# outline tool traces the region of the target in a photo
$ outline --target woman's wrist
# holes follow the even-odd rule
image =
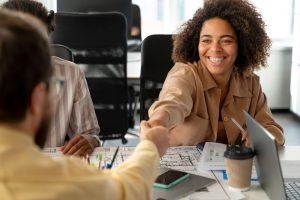
[[[152,115],[148,121],[148,123],[149,123],[151,127],[158,126],[160,126],[167,127],[169,120],[169,114],[165,111],[158,111],[156,112]]]

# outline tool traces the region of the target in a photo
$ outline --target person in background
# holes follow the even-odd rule
[[[141,122],[141,141],[130,158],[122,164],[112,170],[104,170],[100,171],[94,167],[85,164],[77,157],[71,157],[63,156],[58,159],[54,159],[44,154],[41,150],[45,142],[55,107],[56,92],[55,87],[58,80],[53,74],[52,62],[46,27],[36,18],[30,15],[0,8],[0,89],[1,93],[0,101],[0,199],[20,199],[24,200],[43,199],[70,199],[74,200],[85,199],[150,199],[151,188],[158,172],[159,162],[159,157],[164,154],[169,145],[168,130],[163,127],[150,128],[146,122]]]
[[[141,25],[141,18],[140,9],[138,5],[134,4],[132,4],[132,20],[131,35],[130,33],[131,39],[137,39],[141,40],[141,29],[140,31]]]
[[[62,153],[69,155],[85,156],[87,154],[91,154],[95,147],[99,146],[100,142],[99,137],[99,132],[100,130],[91,98],[84,74],[82,70],[80,70],[79,66],[73,63],[54,56],[52,58],[52,62],[54,66],[54,73],[55,77],[64,79],[64,84],[59,99],[57,108],[54,114],[55,116],[51,126],[51,133],[47,139],[45,147],[57,147],[62,146]],[[55,17],[53,11],[48,12],[46,8],[39,2],[32,0],[9,0],[2,5],[2,7],[7,9],[25,12],[33,15],[39,18],[47,26],[49,35],[55,29]],[[66,136],[71,139],[65,144],[65,140]]]
[[[149,109],[149,124],[153,127],[160,125],[170,129],[170,146],[185,145],[193,145],[208,141],[218,142],[228,144],[235,144],[240,143],[238,138],[241,133],[240,129],[232,122],[231,118],[235,119],[240,125],[245,127],[245,122],[242,111],[245,110],[275,137],[278,144],[283,145],[285,140],[281,126],[275,122],[268,106],[266,97],[262,90],[258,76],[253,72],[266,65],[269,50],[272,43],[265,30],[265,25],[260,14],[248,0],[206,0],[202,8],[198,9],[192,18],[183,25],[178,33],[173,36],[173,47],[172,58],[175,64],[168,74],[158,99]],[[242,138],[246,140],[245,144],[249,145],[247,131],[243,131]]]

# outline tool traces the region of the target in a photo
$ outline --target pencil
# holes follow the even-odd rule
[[[240,145],[240,146],[245,142],[245,138],[243,141],[242,137],[242,133],[241,135],[240,133],[235,142],[236,145]],[[243,134],[245,131],[239,123],[233,118],[231,118],[232,122],[240,129]]]
[[[113,156],[113,158],[110,165],[110,167],[111,169],[116,158],[116,156],[119,150],[119,146],[118,146]]]
[[[233,118],[231,118],[232,122],[243,132],[245,132],[245,131],[239,123]]]

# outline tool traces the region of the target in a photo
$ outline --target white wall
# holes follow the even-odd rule
[[[270,53],[270,57],[268,59],[268,67],[260,70],[255,73],[260,76],[260,80],[263,92],[265,93],[268,101],[268,104],[271,109],[290,109],[290,101],[291,97],[290,92],[291,69],[292,51],[292,47],[286,44],[276,44],[276,42],[272,45],[272,49]]]
[[[49,10],[54,10],[56,13],[57,8],[56,10],[57,6],[57,3],[56,2],[58,1],[54,0],[37,0],[40,2]]]
[[[291,111],[300,116],[300,0],[296,0],[295,3],[294,27],[294,31],[293,52],[292,65],[291,84],[291,90],[290,88],[291,95]]]

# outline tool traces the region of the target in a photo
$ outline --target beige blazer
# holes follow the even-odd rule
[[[149,112],[150,118],[157,110],[165,110],[169,115],[169,121],[167,126],[172,129],[170,134],[173,145],[193,145],[207,141],[216,141],[217,137],[219,113],[219,107],[221,94],[221,90],[217,85],[213,78],[207,69],[199,63],[176,63],[174,67],[169,72],[159,96],[159,99],[150,107]],[[268,107],[266,97],[262,91],[258,76],[251,72],[246,70],[242,75],[236,72],[233,72],[230,79],[229,91],[225,99],[221,112],[221,118],[223,122],[229,144],[233,144],[240,133],[240,131],[229,118],[233,117],[243,126],[245,126],[242,110],[246,111],[258,121],[265,128],[274,135],[278,144],[284,144],[284,139],[283,130],[280,125],[275,122]]]

